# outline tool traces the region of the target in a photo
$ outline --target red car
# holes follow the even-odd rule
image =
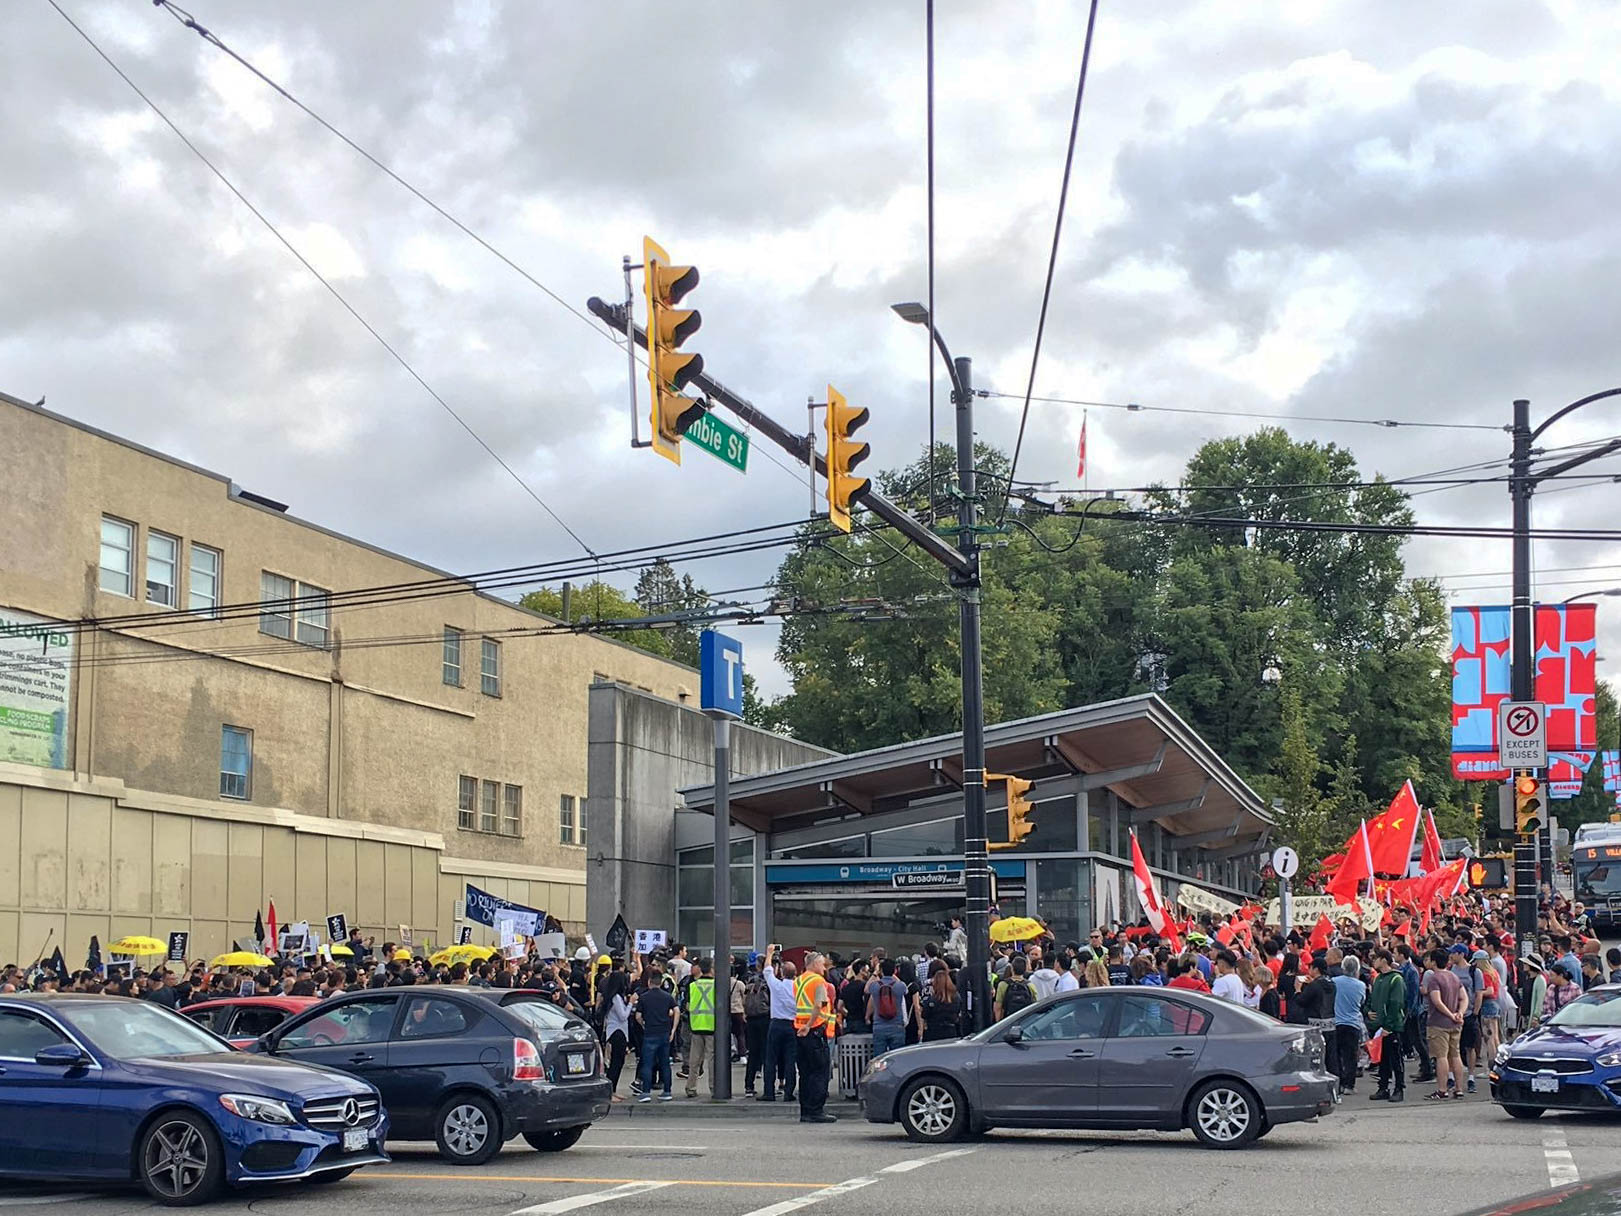
[[[312,997],[272,995],[266,996],[220,998],[192,1004],[181,1009],[182,1014],[229,1041],[236,1048],[244,1048],[292,1016],[317,1003],[319,999]]]

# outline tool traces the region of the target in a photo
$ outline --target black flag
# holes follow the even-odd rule
[[[86,965],[88,970],[99,974],[102,969],[101,949],[98,936],[93,935],[90,942]]]
[[[60,946],[55,949],[48,965],[50,970],[54,972],[60,980],[65,980],[68,975],[68,969],[61,951]]]
[[[263,949],[265,942],[265,932],[262,915],[259,911],[256,911],[255,919],[254,934],[255,941],[259,949]]]
[[[629,931],[622,914],[619,914],[604,937],[604,945],[610,953],[622,953],[626,949],[629,939]]]

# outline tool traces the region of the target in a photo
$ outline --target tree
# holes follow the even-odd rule
[[[571,590],[570,610],[571,624],[588,624],[592,622],[634,620],[647,615],[640,604],[613,585],[597,580]],[[607,636],[664,657],[672,657],[669,642],[663,632],[651,628],[607,632]],[[521,596],[519,604],[527,609],[560,619],[564,617],[561,589],[544,587]]]
[[[710,604],[710,598],[689,574],[678,575],[668,561],[661,557],[640,573],[635,587],[634,599],[644,615],[655,616],[702,610]],[[660,628],[666,642],[668,656],[678,662],[697,667],[699,660],[699,636],[702,628],[696,623],[680,623]]]
[[[1312,743],[1298,689],[1284,688],[1281,712],[1282,735],[1274,779],[1269,783],[1275,798],[1273,813],[1279,839],[1297,850],[1305,870],[1310,871],[1337,843],[1330,844],[1329,829],[1331,802],[1321,792],[1319,785],[1324,766],[1318,751]]]

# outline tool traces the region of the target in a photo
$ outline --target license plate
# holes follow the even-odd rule
[[[566,1055],[566,1071],[568,1075],[584,1075],[590,1071],[590,1056],[576,1053]]]
[[[1541,1093],[1553,1093],[1558,1091],[1560,1084],[1560,1080],[1558,1076],[1550,1074],[1539,1074],[1532,1077],[1530,1084],[1531,1091]]]
[[[364,1150],[369,1146],[370,1134],[368,1130],[363,1128],[345,1129],[342,1134],[342,1151],[347,1152],[355,1152]]]

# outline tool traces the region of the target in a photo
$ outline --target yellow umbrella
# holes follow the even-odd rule
[[[990,937],[993,942],[1003,943],[1030,940],[1042,935],[1047,931],[1039,921],[1026,917],[1007,917],[994,922],[990,927]]]
[[[216,957],[211,961],[210,966],[216,968],[251,967],[262,967],[272,965],[272,960],[266,956],[249,951],[235,951],[226,953]]]
[[[334,956],[353,957],[353,950],[345,945],[335,945],[330,947],[330,953]]]
[[[430,956],[429,962],[434,965],[448,965],[458,962],[485,961],[497,953],[494,947],[467,944],[448,946]]]
[[[167,943],[152,937],[133,935],[124,937],[114,942],[108,947],[109,953],[139,956],[165,955],[168,948]]]

